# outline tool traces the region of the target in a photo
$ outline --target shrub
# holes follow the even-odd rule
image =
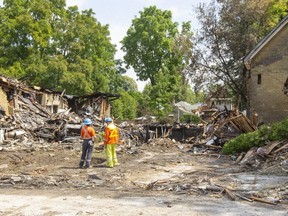
[[[271,126],[271,131],[269,135],[269,139],[272,141],[276,140],[280,140],[287,139],[288,137],[288,119],[286,119],[284,120],[276,123]]]
[[[192,114],[185,114],[186,115],[182,115],[180,118],[180,122],[185,123],[192,123],[197,124],[201,122],[201,118],[199,116]]]
[[[235,154],[235,153],[249,150],[251,147],[256,146],[260,146],[261,144],[261,139],[259,131],[255,131],[253,132],[242,134],[235,138],[231,140],[224,144],[222,150],[224,154]]]
[[[174,120],[170,117],[166,116],[162,117],[159,117],[158,120],[160,124],[173,124]]]
[[[278,140],[283,140],[288,138],[288,119],[284,119],[286,120],[272,124],[271,127],[267,125],[264,125],[261,127],[256,131],[243,134],[242,134],[235,138],[230,140],[223,145],[222,152],[225,154],[233,154],[245,151],[248,151],[250,148],[255,147],[263,146],[268,142]]]

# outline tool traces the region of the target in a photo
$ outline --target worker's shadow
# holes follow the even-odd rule
[[[73,166],[69,167],[60,167],[60,169],[73,169],[71,170],[76,169],[80,169],[79,166]]]
[[[107,166],[104,162],[104,164],[93,164],[93,167],[98,168],[107,168]]]
[[[96,168],[107,168],[106,164],[104,163],[106,163],[106,159],[104,158],[95,158],[91,160],[92,169],[93,167]],[[75,165],[77,166],[74,165],[75,166],[71,165],[73,166],[66,167],[62,166],[64,167],[60,167],[60,169],[82,169],[78,167],[80,166]]]
[[[92,161],[92,166],[96,168],[106,168],[106,164],[104,163],[106,163],[106,159],[104,158],[93,158]]]

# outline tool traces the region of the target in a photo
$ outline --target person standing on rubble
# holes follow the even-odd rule
[[[91,163],[92,155],[94,147],[94,143],[96,136],[95,130],[92,126],[91,128],[92,122],[89,118],[85,118],[87,119],[84,119],[83,125],[81,129],[81,133],[80,135],[83,140],[82,145],[82,152],[80,161],[79,166],[81,168],[89,168],[91,167]]]
[[[105,118],[105,122],[107,125],[105,129],[104,137],[105,153],[106,151],[107,166],[111,168],[112,168],[119,165],[117,158],[116,151],[116,147],[118,143],[119,137],[119,132],[118,128],[114,125],[113,121],[110,117],[106,117],[108,118]]]

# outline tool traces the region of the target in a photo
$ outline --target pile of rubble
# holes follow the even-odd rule
[[[108,112],[102,107],[109,107],[107,100],[102,99],[113,95],[92,94],[91,96],[75,97],[71,99],[68,97],[64,98],[63,93],[52,92],[34,87],[29,88],[19,81],[3,77],[0,77],[0,98],[1,102],[0,111],[0,141],[3,145],[18,143],[16,144],[30,145],[36,142],[41,142],[45,141],[52,142],[71,142],[75,141],[79,142],[79,134],[83,118],[88,115],[93,120],[93,125],[98,133],[103,132],[103,118],[98,118]],[[237,110],[228,110],[220,111],[216,109],[212,111],[209,119],[197,125],[193,124],[174,123],[173,125],[165,124],[160,124],[154,121],[140,122],[134,121],[117,124],[121,131],[121,136],[126,140],[127,146],[135,145],[135,146],[146,143],[161,149],[170,148],[181,149],[182,144],[191,144],[191,150],[195,153],[209,153],[213,152],[220,153],[222,147],[226,142],[242,133],[251,132],[257,130],[257,126],[253,123],[242,113]],[[252,162],[249,151],[240,164],[244,164],[243,160]],[[268,158],[272,157],[271,152],[265,152],[265,157]],[[79,111],[77,114],[71,110],[73,108]],[[286,151],[285,144],[282,150]],[[99,115],[94,113],[99,111]]]
[[[51,142],[58,141],[64,142],[78,140],[82,121],[85,117],[89,116],[93,121],[94,126],[100,131],[103,126],[102,118],[97,116],[106,116],[110,113],[109,98],[118,96],[110,94],[98,93],[94,93],[90,95],[80,96],[74,96],[64,95],[64,92],[53,91],[34,86],[27,86],[24,82],[1,75],[0,76],[0,143],[5,145],[17,143],[18,144],[32,144],[43,140]]]
[[[72,118],[72,114],[63,113],[59,113],[54,115],[47,115],[37,113],[27,109],[24,106],[12,116],[7,116],[0,118],[0,122],[2,134],[1,137],[3,145],[10,146],[16,143],[19,145],[32,145],[35,143],[40,143],[46,141],[52,142],[57,141],[64,141],[67,139],[73,139],[71,138],[79,139],[79,132],[81,124],[80,125],[81,119],[75,114]]]
[[[261,171],[261,173],[288,174],[288,143],[287,139],[282,141],[278,141],[272,142],[263,147],[254,147],[250,149],[247,153],[241,153],[236,160],[235,163],[238,164],[244,168],[247,169],[255,170],[256,169]]]
[[[211,120],[206,124],[204,130],[204,134],[203,134],[206,139],[207,144],[208,143],[215,143],[221,145],[225,143],[229,140],[236,137],[243,133],[252,132],[256,130],[257,130],[257,126],[252,123],[245,115],[237,110],[231,110],[229,111],[220,111],[216,112],[211,116]]]
[[[160,138],[168,138],[178,143],[192,144],[197,146],[205,144],[207,148],[220,149],[214,146],[220,146],[230,139],[244,132],[252,131],[256,129],[243,114],[235,111],[228,112],[218,112],[213,115],[211,121],[204,125],[185,124],[163,125],[155,123],[151,124],[140,124],[124,122],[118,125],[121,130],[121,133],[125,141],[136,145]],[[47,111],[36,102],[28,98],[18,95],[18,109],[14,109],[14,114],[10,116],[4,115],[0,116],[0,127],[1,125],[0,141],[7,143],[16,142],[18,143],[30,141],[38,141],[42,139],[49,141],[62,141],[67,142],[79,139],[79,133],[82,121],[84,117],[67,110],[63,110],[57,113],[50,113]],[[97,132],[103,131],[103,124],[102,120],[96,117],[90,116],[93,120],[93,124]]]

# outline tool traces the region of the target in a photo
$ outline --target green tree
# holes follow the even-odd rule
[[[56,1],[41,0],[41,1],[32,0],[28,1],[22,0],[4,0],[4,6],[0,10],[0,20],[1,18],[0,27],[1,31],[0,54],[0,61],[1,67],[7,68],[7,69],[15,64],[15,62],[19,62],[24,68],[28,63],[24,61],[31,55],[39,59],[42,59],[49,48],[51,36],[52,36],[52,17],[61,15],[60,12],[58,14],[54,14],[52,8],[60,5],[65,6],[65,1],[60,0]]]
[[[123,68],[120,60],[117,60],[117,65],[115,74],[111,77],[109,87],[110,85],[111,93],[113,93],[120,94],[120,98],[114,101],[112,101],[112,113],[115,118],[122,120],[129,120],[134,119],[137,115],[138,100],[139,101],[140,101],[139,94],[141,95],[141,93],[137,91],[137,85],[134,79],[130,77],[123,75],[121,75],[125,73],[125,69]]]
[[[112,104],[112,113],[115,119],[124,120],[131,120],[135,118],[137,114],[137,106],[138,104],[135,98],[128,92],[124,90],[122,90],[118,92],[121,96],[120,98],[116,100],[111,102]]]
[[[138,91],[138,87],[136,81],[132,78],[131,77],[119,74],[117,74],[113,76],[111,81],[110,82],[110,88],[112,93],[116,93],[121,90],[126,90],[124,91],[131,92]]]
[[[92,10],[87,10],[80,13],[75,5],[74,7],[69,7],[67,11],[67,17],[61,25],[62,31],[59,32],[55,46],[57,49],[58,54],[63,55],[68,64],[68,69],[67,73],[72,75],[64,78],[66,84],[69,79],[69,77],[74,80],[75,74],[81,75],[84,80],[83,84],[86,83],[86,85],[83,89],[83,91],[78,91],[76,86],[69,88],[75,90],[69,93],[78,94],[81,92],[87,93],[91,93],[94,91],[102,91],[104,92],[109,91],[109,79],[115,75],[115,64],[114,57],[115,51],[115,46],[111,43],[109,34],[108,26],[103,26],[94,18],[94,14]]]
[[[163,67],[171,67],[172,65],[179,64],[179,58],[173,51],[174,37],[178,32],[177,27],[177,23],[172,22],[172,13],[169,11],[162,11],[156,8],[156,6],[152,6],[140,12],[140,17],[133,18],[131,27],[128,29],[127,34],[121,42],[122,44],[122,50],[125,52],[124,59],[128,67],[132,66],[135,72],[141,81],[150,80],[151,85],[155,85],[157,73],[163,70]]]
[[[192,38],[191,27],[189,22],[182,24],[182,32],[178,31],[178,23],[172,21],[172,15],[171,11],[157,9],[155,5],[140,11],[140,16],[132,20],[132,25],[128,30],[126,35],[121,42],[122,44],[122,49],[125,53],[124,60],[128,68],[132,67],[140,80],[145,81],[149,80],[150,84],[146,89],[146,93],[145,97],[149,98],[146,111],[149,110],[152,114],[156,114],[160,117],[170,112],[172,103],[176,100],[184,99],[189,87],[185,71],[187,66],[191,61],[191,54]]]
[[[180,101],[182,100],[187,101],[189,96],[189,90],[191,87],[189,84],[189,70],[190,66],[192,63],[192,59],[193,35],[195,35],[191,31],[191,23],[189,22],[183,22],[181,28],[181,32],[176,35],[174,39],[174,44],[173,49],[175,53],[179,56],[181,56],[181,64],[177,67],[177,71],[181,74],[181,80],[179,80],[180,84],[177,90],[176,89],[175,101]]]
[[[178,78],[174,76],[169,76],[166,74],[161,72],[157,74],[156,81],[157,81],[155,85],[147,84],[146,85],[143,92],[143,97],[145,110],[147,114],[151,114],[156,116],[160,118],[168,114],[172,111],[172,105],[175,101],[174,102],[174,97],[177,91],[176,90],[176,86],[171,83],[175,83],[176,82],[172,79]]]
[[[96,91],[110,91],[110,82],[116,74],[116,70],[114,57],[115,53],[115,47],[111,42],[108,25],[101,25],[94,16],[93,10],[87,10],[79,12],[77,6],[66,9],[65,0],[6,0],[3,7],[0,8],[0,34],[1,38],[0,43],[0,63],[1,71],[13,77],[25,79],[34,85],[60,90],[66,89],[66,93],[71,94],[87,94]]]
[[[194,104],[200,102],[204,102],[206,98],[206,96],[204,92],[195,92],[191,89],[193,88],[188,88],[186,94],[185,101],[191,104]]]
[[[138,87],[136,82],[133,78],[126,76],[122,76],[122,81],[121,79],[122,83],[118,86],[121,86],[125,91],[134,92],[138,90]]]
[[[241,95],[242,99],[246,100],[246,94],[244,88],[244,84],[241,76],[242,66],[242,58],[250,52],[254,47],[279,21],[287,12],[287,0],[265,0],[261,1],[251,0],[218,0],[217,3],[213,1],[210,5],[200,4],[197,10],[198,18],[201,26],[199,34],[195,43],[198,47],[194,47],[191,67],[190,72],[195,87],[199,90],[204,86],[209,87],[209,83],[220,83],[230,89],[236,95]]]

